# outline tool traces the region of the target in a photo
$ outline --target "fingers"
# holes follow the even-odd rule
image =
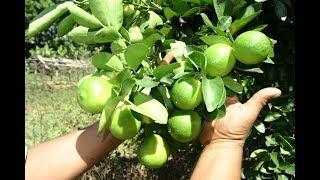
[[[173,53],[172,52],[168,52],[160,63],[160,64],[165,65],[166,64],[170,64],[171,62],[174,58]]]
[[[258,115],[262,109],[266,104],[269,101],[280,96],[281,95],[281,91],[280,90],[276,88],[269,87],[261,90],[254,94],[244,105],[255,117],[258,116]],[[254,118],[253,122],[255,120]]]

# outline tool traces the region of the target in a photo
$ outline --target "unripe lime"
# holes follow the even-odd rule
[[[236,61],[232,53],[232,49],[229,45],[221,43],[217,43],[217,44],[212,45],[204,51],[204,53],[207,59],[207,66],[206,70],[208,75],[212,77],[217,76],[224,76],[231,72],[234,66]]]
[[[164,165],[167,161],[168,157],[170,153],[169,151],[169,147],[165,140],[159,135],[155,134],[152,135],[147,137],[146,137],[141,144],[139,149],[138,156],[140,163],[151,169],[159,168]]]
[[[86,111],[93,114],[100,113],[101,113],[106,104],[107,100],[115,95],[112,89],[112,84],[111,84],[107,81],[106,77],[98,76],[94,76],[90,76],[84,77],[79,85],[77,91],[77,101],[80,107]]]
[[[141,126],[141,122],[136,119],[132,114],[131,110],[130,109],[127,105],[124,105],[117,107],[112,114],[108,122],[107,123],[109,130],[113,136],[114,136],[119,139],[124,140],[133,138],[138,132],[139,131]]]
[[[248,31],[239,35],[235,40],[233,44],[233,51],[235,58],[241,62],[241,63],[250,65],[259,63],[266,59],[269,55],[273,53],[273,49],[272,44],[268,37],[264,34],[258,31]]]
[[[123,15],[126,17],[131,15],[135,12],[134,9],[135,11],[134,5],[130,4],[126,4],[125,6],[124,4],[123,11]]]
[[[198,106],[202,101],[203,100],[202,95],[201,82],[193,77],[189,76],[185,76],[176,81],[172,89],[171,90],[171,96],[172,100],[176,107],[177,107],[184,110],[192,110]]]
[[[176,110],[168,121],[168,131],[174,140],[184,143],[189,142],[197,138],[199,135],[201,131],[202,126],[202,122],[201,118],[198,114],[198,113],[194,111],[190,111]]]

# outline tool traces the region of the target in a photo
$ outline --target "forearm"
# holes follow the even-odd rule
[[[38,145],[28,151],[27,159],[25,167],[26,171],[26,179],[30,179],[34,180],[39,179],[72,179],[78,176],[83,172],[91,167],[101,159],[104,155],[112,150],[122,142],[111,136],[111,134],[107,135],[105,139],[96,135],[97,131],[97,123],[92,126],[84,130],[80,130],[68,135],[58,138],[54,140],[45,142]]]
[[[242,156],[243,149],[242,146],[236,143],[232,142],[217,142],[219,143],[208,144],[203,150],[198,161],[191,178],[193,180],[200,180],[208,179],[212,180],[216,179],[227,180],[233,180],[240,179]]]

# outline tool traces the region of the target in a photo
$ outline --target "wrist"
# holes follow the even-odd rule
[[[236,149],[240,149],[242,150],[244,146],[244,142],[246,141],[242,140],[238,140],[222,139],[216,139],[218,140],[214,140],[210,141],[207,145],[204,146],[206,147],[208,146],[218,148],[226,148],[231,149],[229,148]]]
[[[97,144],[96,145],[101,149],[107,153],[112,150],[114,149],[122,143],[123,141],[116,138],[110,133],[110,131],[106,128],[102,134],[100,135],[97,134],[98,130],[99,122],[97,122],[91,125],[92,126],[87,127],[85,131],[87,131],[91,133],[97,140]]]

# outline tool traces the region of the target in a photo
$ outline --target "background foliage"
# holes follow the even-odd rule
[[[274,64],[263,63],[259,64],[260,70],[252,69],[248,72],[249,67],[240,67],[233,72],[233,76],[240,80],[245,89],[240,97],[241,101],[245,101],[261,88],[269,86],[277,87],[282,90],[283,94],[280,98],[270,103],[261,113],[245,145],[242,176],[243,179],[294,179],[295,171],[295,138],[294,134],[295,128],[295,119],[294,115],[295,109],[294,96],[295,92],[294,83],[295,73],[294,69],[295,57],[294,24],[295,20],[294,13],[294,0],[248,0],[244,7],[257,2],[261,2],[263,12],[240,31],[236,35],[242,32],[264,24],[268,25],[261,31],[277,41],[275,48]],[[82,178],[89,176],[99,178],[103,177],[116,178],[130,177],[138,179],[150,178],[155,179],[188,179],[201,148],[195,144],[182,151],[180,158],[171,159],[164,167],[157,170],[147,170],[139,165],[134,152],[135,145],[129,141],[110,154],[104,162],[88,171]],[[167,0],[145,1],[135,0],[130,2],[138,8],[148,8],[161,15],[163,19],[170,19],[173,29],[170,35],[171,39],[183,41],[187,44],[199,45],[203,44],[198,35],[212,33],[204,24],[200,15],[193,13],[191,9],[200,11],[207,14],[213,24],[217,24],[217,18],[211,1],[203,0],[179,0],[173,1]],[[36,55],[41,55],[49,57],[65,57],[78,59],[91,57],[92,52],[99,51],[100,47],[75,44],[66,38],[57,38],[54,25],[48,30],[29,40],[26,40],[25,53],[26,58]],[[79,109],[74,101],[69,108],[70,119],[80,118],[79,121],[65,122],[65,117],[50,117],[47,122],[54,121],[62,125],[45,127],[43,129],[54,134],[42,139],[35,133],[29,133],[25,139],[36,139],[35,144],[71,131],[73,127],[88,124],[95,119],[94,117],[76,116]],[[64,97],[71,97],[68,90],[61,93],[48,93],[46,98],[37,97],[43,93],[33,94],[31,90],[26,92],[31,96],[26,96],[27,106],[32,108],[36,103],[40,103],[34,111],[39,112],[52,112],[52,110],[42,110],[38,107],[48,107],[40,104],[41,99],[54,98],[62,98],[54,102],[69,101]],[[42,0],[36,1],[26,0],[26,28],[30,20],[43,9],[54,2],[50,0]],[[180,17],[173,13],[165,14],[158,4],[165,6],[175,2],[179,8],[173,9]],[[26,123],[36,124],[42,119],[31,111],[25,116],[35,118],[33,119],[26,118]],[[27,83],[43,81],[28,75]],[[142,18],[136,24],[141,24],[146,20]],[[240,11],[237,16],[241,16],[247,11]],[[178,173],[175,177],[171,177],[170,172]],[[198,27],[201,27],[201,31],[196,33]],[[237,0],[239,4],[246,1]],[[32,98],[40,100],[35,102]],[[65,112],[56,114],[69,114]],[[46,114],[40,117],[47,117]],[[200,6],[196,4],[202,2]],[[51,129],[61,127],[56,130]]]

